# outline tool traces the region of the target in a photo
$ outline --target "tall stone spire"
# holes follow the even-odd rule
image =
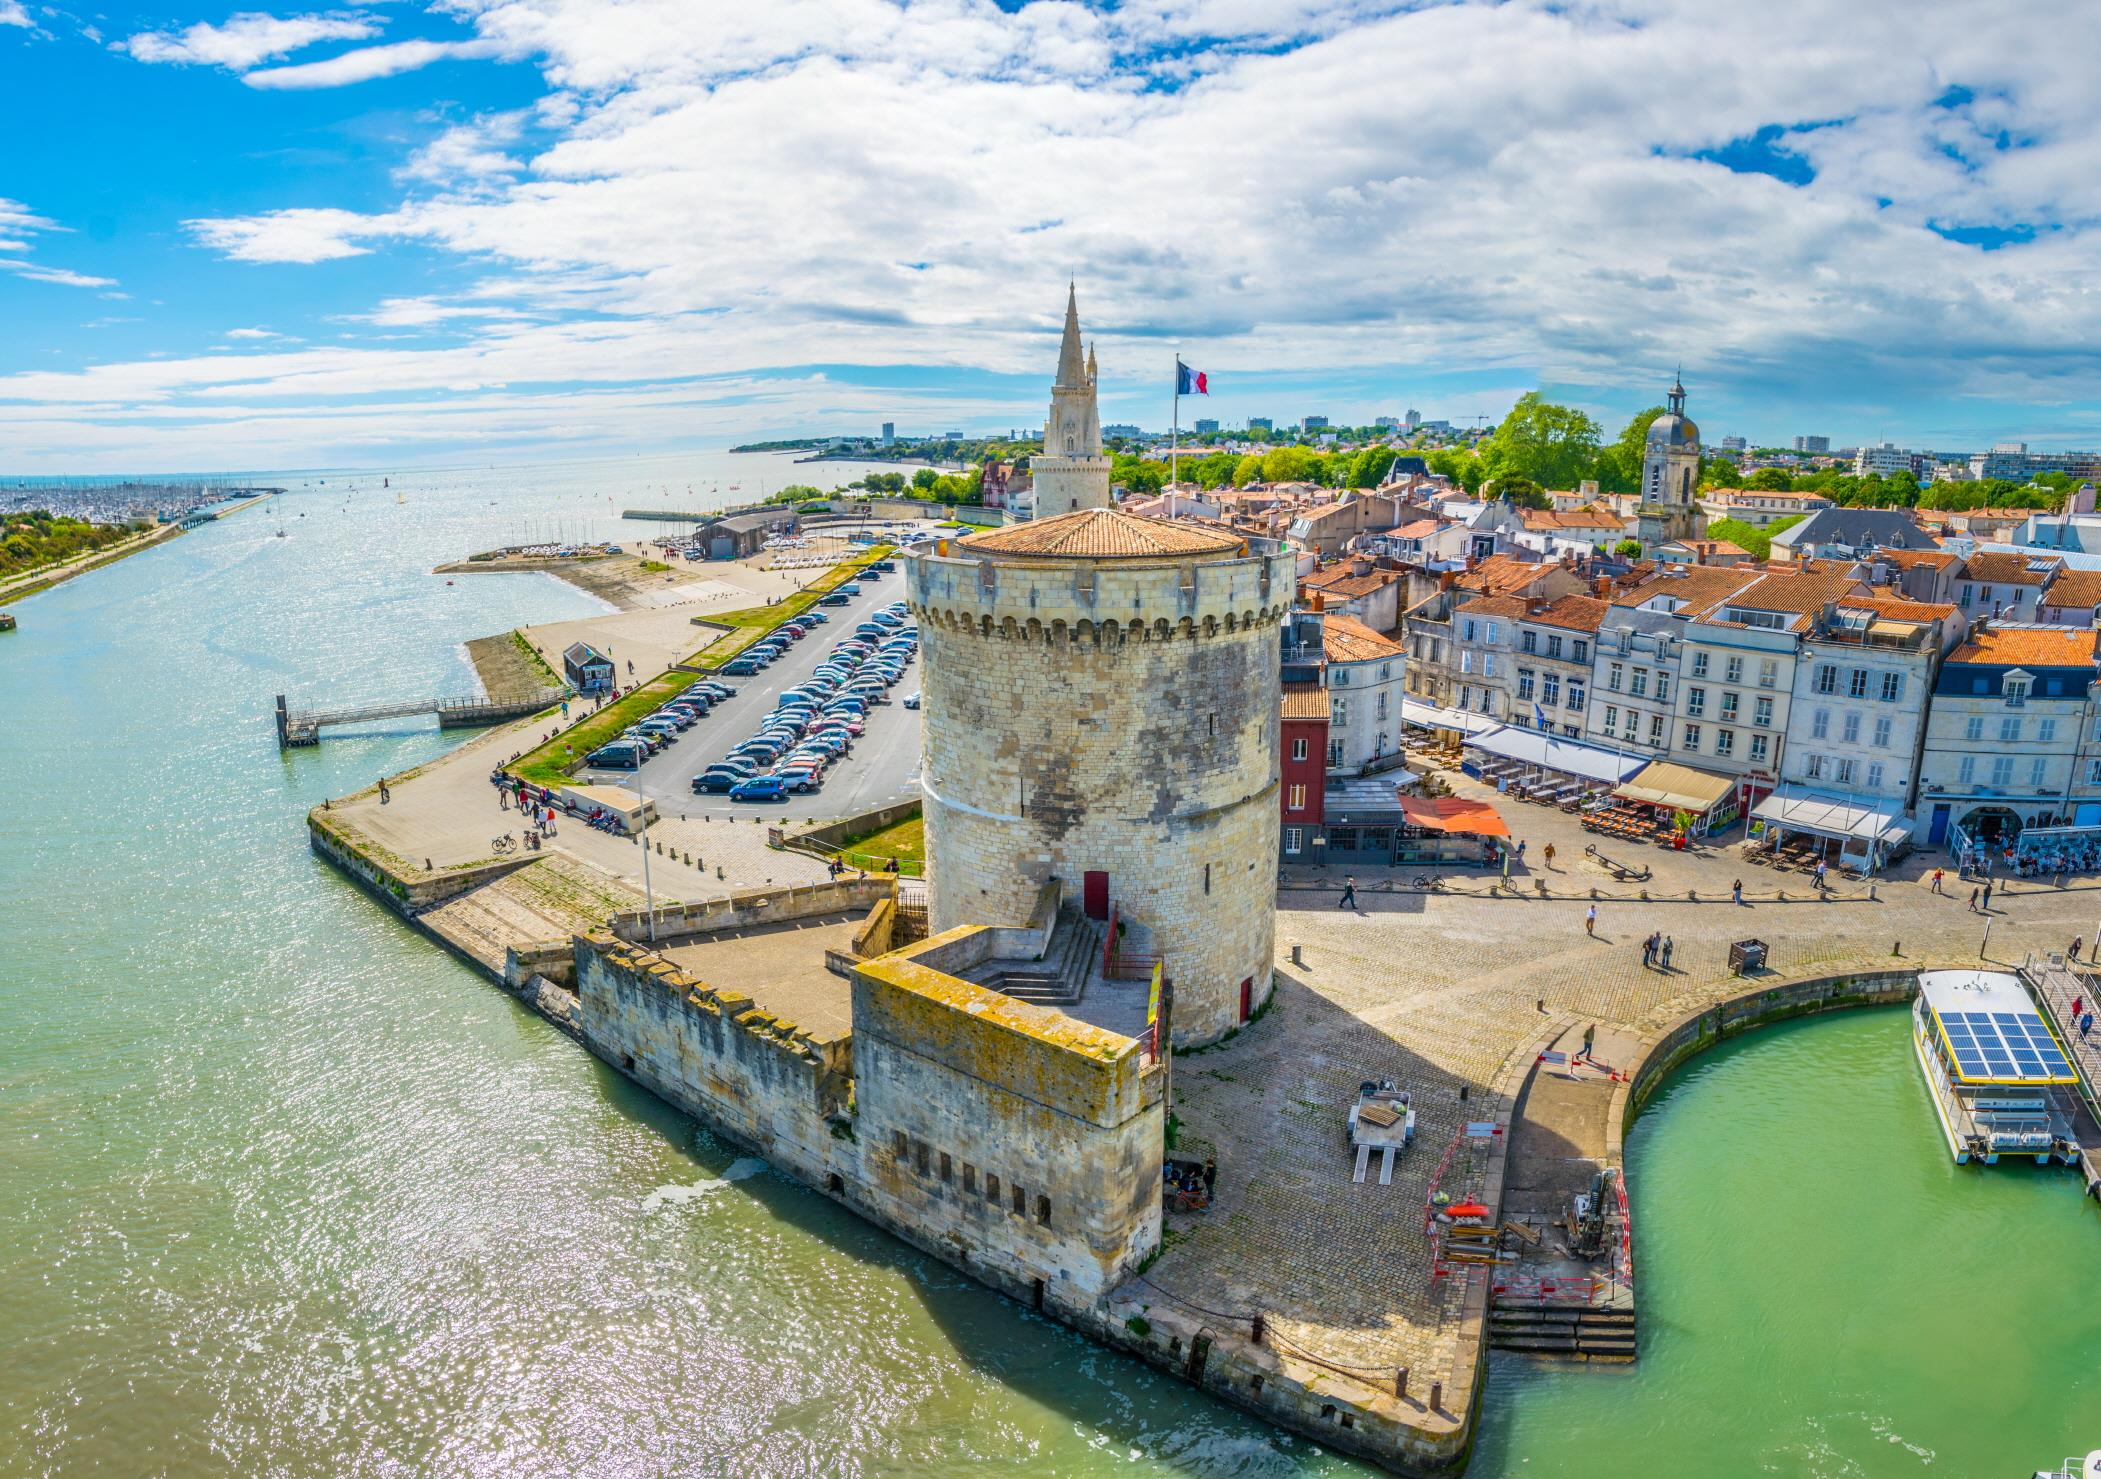
[[[1091,350],[1084,348],[1079,329],[1075,289],[1070,287],[1058,368],[1045,427],[1043,452],[1031,459],[1037,517],[1050,517],[1083,509],[1111,507],[1109,484],[1110,461],[1103,453],[1095,385],[1096,368]]]
[[[1079,388],[1085,384],[1082,347],[1076,303],[1076,285],[1070,284],[1057,377],[1055,383],[1059,388]]]

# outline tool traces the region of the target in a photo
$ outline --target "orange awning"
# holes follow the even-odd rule
[[[1509,837],[1511,832],[1493,806],[1485,802],[1452,797],[1427,798],[1401,794],[1398,799],[1408,825],[1424,830],[1466,835]]]

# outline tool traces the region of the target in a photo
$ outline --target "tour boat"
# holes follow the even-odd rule
[[[2044,1164],[2054,1157],[2069,1165],[2076,1161],[2070,1093],[2077,1081],[2064,1048],[2015,975],[2002,972],[1943,970],[1922,972],[1913,1005],[1914,1046],[1946,1142],[1955,1162],[1994,1164],[2003,1156],[2026,1157]]]

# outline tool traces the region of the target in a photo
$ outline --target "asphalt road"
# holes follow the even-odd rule
[[[725,675],[720,680],[739,690],[643,766],[640,776],[644,793],[657,802],[660,815],[759,811],[825,821],[866,811],[919,795],[920,711],[904,709],[903,698],[918,691],[920,662],[916,655],[898,684],[888,691],[888,702],[870,706],[864,733],[855,739],[852,751],[828,769],[820,789],[771,803],[734,803],[723,793],[695,794],[690,780],[758,730],[781,692],[809,676],[841,639],[878,607],[905,596],[902,570],[861,580],[862,594],[845,607],[817,607],[828,619],[761,674],[740,677]],[[592,770],[585,773],[594,783],[632,786],[633,772]]]

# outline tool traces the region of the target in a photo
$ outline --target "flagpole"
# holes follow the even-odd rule
[[[1175,385],[1171,434],[1169,496],[1169,514],[1173,513],[1172,493],[1177,480],[1178,435],[1179,421],[1179,402],[1182,367],[1177,354],[1175,361]]]

